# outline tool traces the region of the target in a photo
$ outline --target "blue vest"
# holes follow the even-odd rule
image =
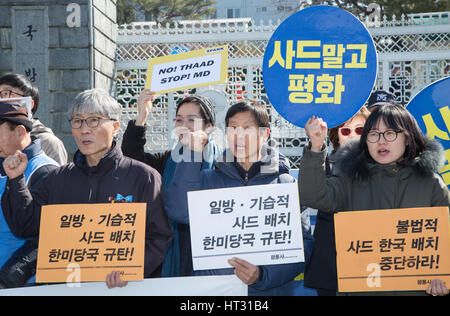
[[[4,217],[3,212],[0,204],[0,267],[2,267],[15,251],[19,248],[25,243],[26,239],[17,237],[13,235]],[[59,166],[59,164],[49,157],[42,153],[29,160],[27,167],[24,174],[27,186],[31,177],[36,170],[43,166],[48,165],[52,165]],[[0,200],[3,195],[8,177],[0,175]]]

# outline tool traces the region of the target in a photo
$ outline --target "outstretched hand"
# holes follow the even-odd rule
[[[320,118],[314,116],[308,120],[305,126],[305,130],[307,135],[310,139],[311,143],[311,150],[317,152],[321,150],[324,143],[327,137],[327,131],[328,131],[326,122],[325,122]]]

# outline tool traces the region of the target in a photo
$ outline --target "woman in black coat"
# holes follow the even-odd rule
[[[323,212],[319,210],[317,214],[314,236],[315,242],[310,260],[305,269],[305,286],[317,289],[318,296],[335,296],[337,292],[337,278],[336,255],[334,224],[333,214]],[[360,137],[365,123],[370,113],[364,106],[359,112],[346,122],[329,130],[329,139],[333,146],[333,152],[327,159],[327,176],[332,175],[331,171],[336,151],[342,146],[346,144],[348,140]]]

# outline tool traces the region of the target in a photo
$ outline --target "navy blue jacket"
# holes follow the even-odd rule
[[[200,170],[202,162],[181,162],[177,164],[173,180],[166,194],[167,198],[165,206],[167,214],[174,221],[184,224],[189,224],[187,192],[191,191],[235,187],[250,185],[270,184],[295,182],[294,178],[289,175],[289,166],[287,160],[277,153],[264,157],[261,161],[254,163],[247,174],[236,162],[215,162],[215,169],[209,170]],[[294,278],[304,271],[305,263],[270,265],[260,266],[260,280],[249,286],[249,296],[262,295],[268,296],[277,295],[291,295],[294,284]],[[309,258],[313,244],[308,213],[302,213],[302,226],[305,255],[305,260]],[[226,275],[233,274],[233,268],[212,270],[194,271],[194,275]],[[226,152],[224,156],[230,157],[230,153]],[[269,153],[275,153],[275,150],[268,150]]]

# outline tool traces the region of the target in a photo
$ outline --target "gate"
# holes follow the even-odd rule
[[[270,104],[264,89],[262,77],[262,62],[265,48],[269,39],[280,22],[256,26],[250,18],[237,19],[189,21],[183,21],[171,28],[155,24],[154,22],[143,22],[120,26],[118,32],[116,62],[116,97],[123,106],[122,133],[129,119],[135,119],[137,98],[144,86],[148,59],[175,53],[222,45],[229,45],[228,83],[162,95],[156,100],[148,121],[146,151],[155,152],[170,149],[171,143],[172,119],[174,115],[176,102],[186,93],[195,92],[217,96],[218,121],[223,120],[228,104],[243,98],[258,100],[267,106],[271,119],[271,141],[294,165],[298,164],[303,148],[307,141],[304,130],[294,126],[281,117]],[[378,54],[379,69],[374,89],[391,90],[397,97],[397,101],[405,104],[419,91],[427,85],[439,79],[450,75],[450,36],[449,11],[440,13],[418,14],[383,20],[372,24],[366,23],[375,43]]]

